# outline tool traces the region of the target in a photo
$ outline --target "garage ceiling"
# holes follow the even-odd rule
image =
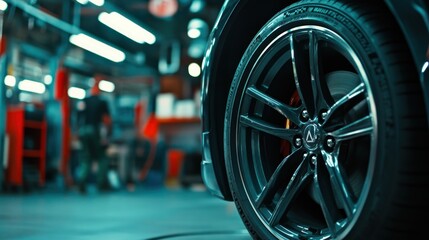
[[[79,71],[97,71],[107,74],[119,76],[142,72],[151,72],[158,73],[159,58],[163,58],[163,52],[169,53],[172,41],[178,43],[180,51],[180,67],[177,71],[182,71],[186,64],[192,61],[201,62],[202,58],[201,54],[194,50],[192,56],[188,53],[191,47],[204,48],[207,38],[208,30],[212,28],[223,1],[217,0],[105,0],[104,5],[98,6],[90,2],[83,4],[79,3],[75,0],[6,0],[10,6],[5,17],[5,32],[14,38],[25,43],[36,46],[49,53],[55,55],[61,54],[61,50],[68,56],[79,60],[68,63]],[[57,23],[53,24],[43,19],[51,19],[51,16],[69,26],[76,27],[86,33],[125,52],[127,56],[126,62],[117,64],[69,44],[70,33],[58,28]],[[117,12],[137,23],[154,34],[157,40],[151,45],[146,43],[142,44],[135,42],[101,23],[98,19],[101,12]],[[187,34],[189,21],[195,18],[200,19],[207,23],[207,29],[198,39],[190,39]],[[173,7],[177,3],[177,11],[171,17],[161,17],[154,15],[152,6],[159,4],[166,4]],[[88,0],[79,0],[79,2],[84,2]]]

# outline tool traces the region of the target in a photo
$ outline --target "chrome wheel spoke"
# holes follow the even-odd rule
[[[373,126],[372,122],[372,118],[371,116],[367,116],[363,118],[362,118],[351,123],[337,130],[336,130],[329,134],[334,137],[338,142],[352,139],[372,134],[374,129]]]
[[[254,87],[251,87],[247,89],[246,93],[252,97],[274,109],[285,117],[292,121],[295,125],[300,125],[299,115],[300,113],[300,109],[298,108],[293,108],[288,106],[260,91]]]
[[[325,123],[329,120],[332,115],[336,113],[339,109],[341,109],[347,105],[350,104],[354,105],[360,102],[360,100],[364,97],[364,93],[365,89],[363,82],[355,88],[336,102],[332,106],[327,113],[326,117],[325,118]]]
[[[330,178],[333,191],[339,203],[344,209],[350,219],[355,211],[355,206],[356,198],[353,193],[350,186],[349,182],[346,177],[345,177],[341,167],[338,163],[337,157],[329,154],[325,152],[323,155],[327,169],[329,173]]]
[[[311,77],[311,82],[313,99],[312,103],[316,111],[316,115],[319,111],[330,108],[327,103],[324,91],[327,87],[322,85],[322,80],[320,75],[319,60],[319,52],[318,40],[316,35],[313,31],[309,31],[309,61]]]
[[[293,35],[291,35],[289,41],[290,39],[291,57],[294,76],[294,80],[298,94],[303,104],[303,106],[309,110],[310,116],[313,116],[314,112],[313,105],[313,98],[310,91],[305,91],[311,87],[310,79],[311,81],[311,75],[308,70],[309,66],[303,58],[305,54],[302,46],[297,46],[299,45],[295,40]]]
[[[277,225],[285,214],[287,213],[291,206],[292,201],[293,201],[302,189],[306,186],[310,179],[311,173],[308,168],[308,160],[301,162],[301,163],[292,176],[285,190],[277,203],[272,215],[269,221],[270,225],[273,226]]]
[[[283,184],[281,184],[281,180],[284,180],[287,171],[286,166],[290,167],[293,163],[290,163],[296,161],[301,154],[303,152],[296,150],[298,151],[295,151],[285,158],[284,158],[270,178],[267,184],[263,189],[261,193],[256,200],[256,206],[259,208],[266,202],[269,200],[272,200],[273,196],[278,192]]]
[[[240,118],[240,123],[245,126],[250,127],[256,130],[278,137],[282,139],[289,140],[287,141],[292,142],[295,135],[296,136],[299,132],[299,131],[295,129],[287,129],[279,127],[277,127],[263,120],[249,117],[247,116],[243,116],[243,114]]]
[[[326,222],[329,229],[331,233],[335,236],[336,230],[336,223],[339,218],[338,208],[335,203],[335,199],[334,194],[330,186],[329,175],[324,168],[317,164],[316,165],[316,170],[314,176],[314,183],[316,195],[318,199]]]

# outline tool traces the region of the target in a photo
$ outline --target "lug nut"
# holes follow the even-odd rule
[[[295,139],[295,146],[297,147],[301,147],[302,145],[302,139],[298,137],[298,138]]]
[[[312,156],[311,161],[312,164],[315,165],[316,165],[317,161],[317,156]]]
[[[324,120],[325,121],[328,114],[326,113],[328,112],[322,112],[321,115],[322,120]]]
[[[308,157],[308,153],[304,153],[303,155],[303,159],[306,159]]]
[[[303,110],[302,112],[302,116],[304,119],[308,119],[309,118],[309,114],[307,110]]]
[[[328,138],[326,142],[326,144],[329,148],[333,148],[335,146],[335,142],[334,139],[330,138]]]

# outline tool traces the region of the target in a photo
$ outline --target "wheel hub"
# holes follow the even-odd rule
[[[304,146],[309,150],[316,150],[319,145],[321,137],[321,129],[319,125],[315,123],[311,123],[305,126],[303,133],[303,138]]]

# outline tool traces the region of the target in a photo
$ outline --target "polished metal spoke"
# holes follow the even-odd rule
[[[372,122],[372,118],[371,116],[367,116],[363,118],[362,118],[351,123],[337,130],[336,130],[329,134],[330,135],[334,137],[337,142],[348,140],[372,134],[374,130],[374,128]]]
[[[323,91],[324,87],[322,84],[322,80],[320,75],[319,60],[319,48],[317,36],[313,31],[309,31],[309,62],[311,78],[311,87],[313,96],[313,100],[312,104],[316,110],[316,113],[329,108],[329,106],[327,103],[326,98]]]
[[[336,223],[339,218],[338,215],[338,209],[335,203],[335,197],[329,182],[329,174],[326,173],[323,168],[322,165],[316,164],[316,168],[314,176],[314,184],[316,195],[319,201],[325,220],[330,231],[335,238],[336,228]]]
[[[303,151],[297,150],[296,150],[286,157],[284,158],[270,178],[267,184],[262,190],[261,194],[257,197],[256,202],[256,207],[259,208],[265,203],[269,200],[272,200],[273,196],[279,191],[282,186],[284,186],[281,181],[285,178],[284,176],[287,169],[285,168],[291,168],[290,163],[294,161],[299,157],[301,156],[302,152]]]
[[[260,91],[254,87],[249,87],[246,92],[248,95],[265,104],[269,106],[287,118],[295,124],[299,126],[300,124],[299,116],[300,112],[300,108],[293,108],[275,99]]]
[[[344,209],[349,219],[352,217],[355,211],[356,207],[356,198],[353,193],[350,186],[349,182],[343,173],[341,166],[339,165],[337,156],[324,152],[322,153],[325,163],[326,167],[329,173],[331,183],[334,193],[338,197],[336,198],[339,202],[339,203]]]
[[[313,116],[314,112],[313,98],[311,92],[303,90],[310,88],[311,73],[310,75],[308,68],[309,66],[303,58],[306,54],[302,46],[298,46],[298,44],[295,40],[294,36],[292,34],[289,39],[290,41],[291,54],[291,58],[294,76],[294,80],[297,90],[299,96],[304,107],[310,112],[310,116]]]
[[[295,129],[287,129],[275,126],[263,120],[249,117],[249,116],[242,115],[240,118],[240,123],[243,125],[260,131],[280,138],[286,140],[287,140],[292,143],[294,136],[298,135],[299,134],[299,130]]]
[[[346,95],[334,103],[328,111],[326,116],[325,117],[325,124],[330,118],[330,117],[340,109],[341,109],[348,104],[352,103],[356,104],[360,102],[359,100],[364,96],[365,88],[363,83],[361,83]]]
[[[305,186],[309,183],[310,177],[313,173],[309,170],[308,163],[308,157],[303,161],[301,163],[292,176],[285,190],[277,203],[269,222],[270,225],[273,226],[277,225],[285,214],[287,213],[290,208],[293,201]]]

